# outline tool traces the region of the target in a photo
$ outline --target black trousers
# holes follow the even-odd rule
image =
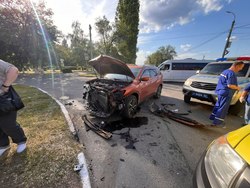
[[[13,143],[19,144],[20,143],[26,142],[27,139],[22,128],[20,126],[16,121],[17,113],[16,111],[12,111],[14,112],[10,112],[3,115],[2,113],[0,116],[0,147],[4,147],[9,145],[9,137],[12,139]]]

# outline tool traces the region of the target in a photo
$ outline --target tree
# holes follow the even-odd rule
[[[90,45],[88,40],[86,36],[84,36],[84,32],[81,28],[81,24],[77,21],[76,21],[72,23],[72,25],[73,33],[68,35],[68,39],[69,38],[71,42],[71,46],[70,46],[72,54],[70,65],[79,65],[86,66],[86,61],[89,59],[90,55],[89,48],[90,50]]]
[[[158,48],[158,50],[147,57],[147,61],[146,59],[145,63],[150,64],[156,65],[157,66],[164,61],[169,60],[175,59],[173,58],[177,56],[176,50],[175,52],[175,48],[170,45],[168,45],[165,47],[163,46]]]
[[[48,62],[48,54],[47,49],[51,50],[54,41],[56,41],[60,33],[56,28],[53,23],[52,18],[53,12],[49,9],[46,8],[44,2],[40,1],[38,5],[34,4],[34,10],[31,1],[23,0],[1,0],[0,13],[0,26],[1,30],[0,35],[0,57],[14,64],[21,69],[25,66],[31,66],[36,67],[40,65],[45,61]],[[43,31],[45,31],[46,35],[43,35]],[[44,40],[45,37],[46,43]]]
[[[113,50],[115,49],[114,46],[114,37],[115,39],[113,28],[111,25],[109,20],[104,16],[102,17],[104,18],[97,18],[97,20],[95,24],[97,32],[101,37],[101,40],[97,44],[98,51],[102,54],[111,55],[111,56],[115,56],[117,54],[112,54],[114,53]]]
[[[61,44],[57,44],[55,45],[55,49],[58,60],[60,60],[60,65],[59,63],[60,67],[66,65],[70,65],[71,60],[72,56],[72,53],[70,48],[68,46],[67,41],[65,38],[63,39]],[[61,61],[63,61],[63,65],[61,62]]]
[[[115,21],[116,31],[116,46],[121,59],[128,63],[135,63],[136,58],[137,44],[137,40],[139,29],[138,31],[139,19],[139,6],[140,8],[139,0],[127,1],[129,0],[119,0],[118,5],[116,11]]]

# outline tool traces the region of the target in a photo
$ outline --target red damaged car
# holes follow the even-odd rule
[[[104,55],[101,55],[93,59],[88,63],[94,68],[100,77],[86,82],[83,88],[83,97],[87,103],[87,107],[91,114],[100,117],[108,117],[116,111],[120,111],[122,116],[129,118],[133,117],[137,110],[138,105],[153,95],[156,98],[160,98],[162,89],[162,75],[158,68],[154,66],[146,66],[128,65],[121,61],[112,57]]]

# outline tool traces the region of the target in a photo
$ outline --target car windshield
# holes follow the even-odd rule
[[[130,82],[134,79],[130,77],[125,75],[119,74],[106,74],[104,77],[104,79],[108,79],[118,81],[123,81]]]
[[[233,63],[212,63],[214,64],[209,64],[203,68],[200,72],[200,74],[207,74],[220,75],[224,70],[229,69],[232,64]],[[249,66],[249,64],[245,64],[244,68],[240,71],[237,73],[236,74],[237,76],[241,76],[241,77],[245,76],[248,70]]]
[[[141,69],[142,68],[130,68],[130,69],[134,75],[136,77],[137,77]]]

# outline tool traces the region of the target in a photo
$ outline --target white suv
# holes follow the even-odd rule
[[[192,76],[186,80],[183,86],[184,102],[189,103],[192,97],[193,98],[194,98],[204,101],[215,103],[217,99],[217,96],[215,92],[219,76],[222,72],[230,67],[235,60],[240,61],[238,60],[244,61],[245,65],[243,69],[235,75],[237,75],[238,84],[242,89],[241,91],[237,91],[234,95],[231,102],[232,108],[233,106],[232,114],[238,114],[242,107],[242,106],[239,101],[239,98],[243,89],[250,81],[250,71],[249,67],[250,63],[250,57],[241,57],[239,58],[229,59],[225,59],[225,61],[213,62],[212,62],[207,65],[197,74],[193,76]]]

